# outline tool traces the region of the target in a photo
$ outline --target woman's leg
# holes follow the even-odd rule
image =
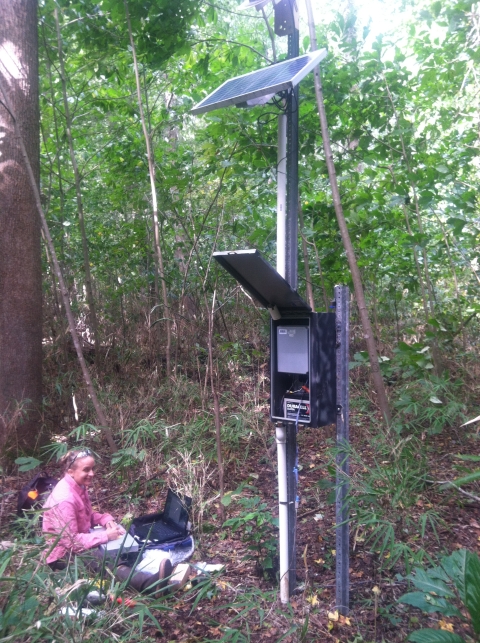
[[[48,563],[48,566],[54,571],[62,571],[66,569],[68,565],[68,564],[65,560],[61,559],[58,560],[51,563]]]
[[[128,586],[139,592],[152,593],[165,588],[168,579],[172,573],[172,564],[169,558],[162,559],[159,565],[158,572],[154,574],[147,572],[135,571],[135,567],[122,564],[113,569],[114,561],[103,554],[99,548],[93,548],[82,553],[79,557],[89,571],[94,574],[100,574],[101,578],[104,578],[106,568],[112,569],[116,580],[122,583],[128,582]],[[63,567],[59,566],[57,569],[63,569],[67,566],[65,562]],[[64,561],[58,561],[61,565]]]
[[[128,586],[139,592],[152,593],[165,588],[168,578],[172,573],[172,565],[170,559],[166,558],[160,562],[158,573],[154,574],[146,572],[136,571],[130,567],[123,565],[118,566],[115,570],[115,577],[117,581],[124,582],[128,581]]]
[[[95,574],[101,574],[102,578],[103,578],[105,572],[105,568],[110,567],[109,560],[100,549],[97,547],[85,551],[80,554],[79,557],[89,571]]]

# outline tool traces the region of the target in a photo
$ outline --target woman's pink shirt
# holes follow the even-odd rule
[[[113,517],[109,514],[103,514],[93,511],[91,505],[87,490],[76,483],[70,475],[66,474],[57,484],[44,505],[43,524],[43,532],[51,535],[51,544],[47,551],[46,563],[51,563],[64,557],[72,552],[76,554],[95,547],[108,541],[108,537],[105,531],[99,531],[99,533],[90,533],[90,529],[97,525],[105,526],[107,522],[112,521]]]

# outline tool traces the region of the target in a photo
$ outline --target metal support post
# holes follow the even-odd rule
[[[286,428],[284,424],[276,425],[277,460],[278,464],[279,507],[279,548],[280,570],[280,599],[283,604],[288,603],[290,594],[289,591],[289,545],[288,512],[287,469],[286,450]]]
[[[349,512],[347,504],[349,469],[348,445],[349,441],[349,300],[349,288],[342,286],[335,286],[336,320],[336,341],[337,421],[336,426],[337,430],[336,483],[336,606],[342,616],[348,614],[349,606]]]
[[[289,567],[289,591],[291,595],[295,588],[296,584],[296,524],[297,520],[298,490],[298,456],[297,433],[297,426],[293,423],[287,423],[286,434],[287,439],[286,444],[287,479],[288,505],[288,545]]]

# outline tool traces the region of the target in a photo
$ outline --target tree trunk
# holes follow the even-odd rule
[[[39,184],[39,126],[37,4],[31,0],[0,0],[0,82],[5,89],[7,98],[0,97],[0,413],[0,449],[13,445],[16,440],[19,449],[32,449],[36,444],[40,429],[40,408],[42,393],[42,292],[40,223],[36,212],[35,199],[23,161],[21,149],[9,111],[8,104],[18,115],[18,126],[24,139],[26,148],[31,159],[34,182]],[[18,415],[18,407],[22,407],[22,413]]]
[[[90,398],[97,414],[100,426],[112,453],[118,450],[115,443],[102,407],[99,401],[85,361],[70,304],[69,294],[65,284],[43,209],[41,204],[40,193],[33,169],[14,108],[10,101],[4,78],[0,75],[0,104],[4,106],[13,124],[15,138],[20,149],[23,166],[19,166],[18,171],[25,170],[29,186],[33,194],[35,205],[58,280],[71,335],[77,354]]]
[[[372,329],[368,315],[360,274],[353,247],[343,212],[333,159],[326,117],[319,67],[314,68],[315,91],[319,113],[324,150],[336,215],[343,243],[349,264],[355,291],[356,298],[370,361],[374,385],[380,410],[387,424],[391,422],[391,415],[382,375],[379,367],[378,356]],[[317,49],[315,28],[310,0],[305,0],[308,16],[310,39],[312,52]]]

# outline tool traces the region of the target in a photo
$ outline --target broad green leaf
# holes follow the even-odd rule
[[[422,629],[411,633],[406,640],[416,643],[465,643],[465,639],[454,633],[442,630]]]
[[[443,598],[437,598],[429,594],[426,594],[422,592],[411,592],[401,596],[398,601],[410,605],[417,608],[426,613],[433,613],[437,612],[445,616],[457,616],[461,617],[461,613],[458,609],[451,605]]]
[[[41,465],[41,461],[33,457],[20,457],[15,460],[15,464],[19,465],[19,472],[25,472],[31,470]]]
[[[409,575],[408,577],[420,591],[431,593],[438,596],[449,597],[453,598],[455,595],[448,587],[444,581],[434,575],[430,575],[429,571],[425,571],[419,568],[414,569],[415,574]]]
[[[472,624],[476,634],[480,636],[480,561],[476,553],[471,552],[467,552],[466,557],[465,590],[465,602],[470,614],[472,620]]]
[[[453,581],[463,603],[466,603],[465,588],[465,575],[467,551],[468,550],[462,549],[452,553],[451,555],[442,559],[441,564],[442,567],[447,574]]]
[[[457,485],[459,485],[468,484],[477,480],[480,479],[480,470],[477,470],[468,475],[455,479],[453,482]]]

